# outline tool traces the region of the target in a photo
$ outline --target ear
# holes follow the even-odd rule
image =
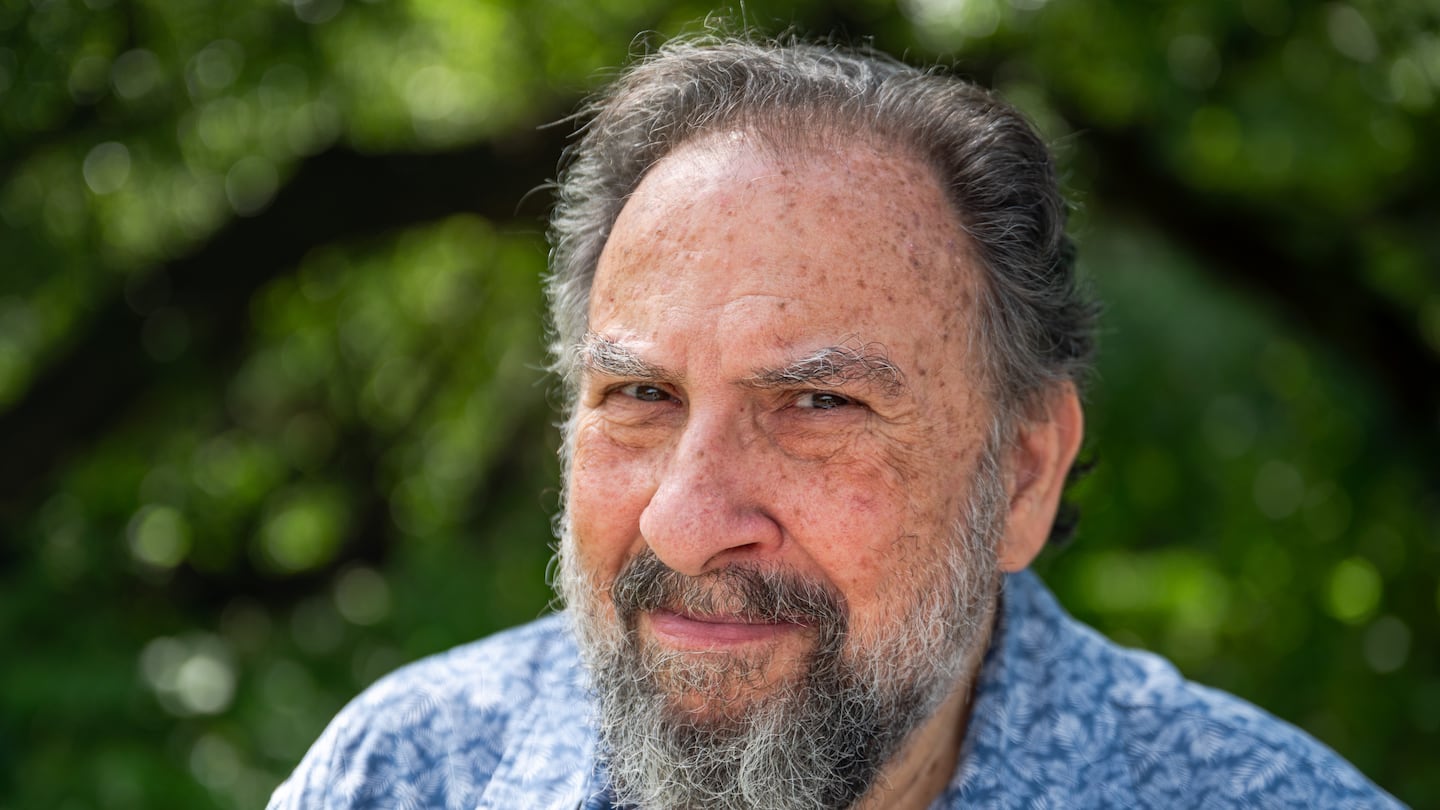
[[[1020,424],[1014,441],[1007,449],[1005,462],[1009,505],[1005,532],[998,549],[999,566],[1005,572],[1019,571],[1029,565],[1044,546],[1053,525],[1068,474],[1083,438],[1083,414],[1075,386],[1067,382],[1054,389],[1037,415]]]

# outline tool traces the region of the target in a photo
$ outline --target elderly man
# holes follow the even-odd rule
[[[270,803],[272,808],[801,808],[1302,806],[1389,806],[1395,803],[1322,745],[1243,702],[1189,683],[1157,657],[1118,648],[1066,616],[1027,567],[1053,532],[1063,489],[1083,433],[1078,388],[1091,354],[1092,309],[1077,286],[1052,164],[1044,144],[1013,110],[973,85],[876,56],[796,43],[675,41],[630,68],[590,109],[592,119],[563,170],[553,222],[553,361],[568,391],[558,584],[567,612],[421,662],[384,679],[342,712]]]

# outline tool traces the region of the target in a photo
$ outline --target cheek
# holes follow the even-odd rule
[[[792,492],[789,511],[795,536],[800,537],[809,557],[823,572],[826,579],[846,596],[860,628],[890,622],[897,604],[909,604],[915,588],[924,587],[935,561],[944,555],[950,539],[950,527],[958,512],[958,476],[943,474],[937,454],[943,448],[931,446],[930,452],[910,454],[902,459],[893,452],[878,453],[884,460],[871,463],[856,463],[837,468],[819,465],[805,486],[780,491]],[[965,468],[963,454],[955,469]]]
[[[790,492],[790,510],[792,533],[805,547],[807,554],[831,583],[855,606],[869,599],[876,580],[884,577],[896,547],[912,529],[908,524],[909,510],[904,491],[898,484],[893,471],[869,465],[856,465],[845,470],[825,469],[824,474],[808,478],[802,486],[774,491]]]
[[[567,491],[569,517],[574,540],[580,561],[587,571],[609,581],[630,555],[632,547],[639,543],[639,519],[654,491],[652,470],[642,454],[614,443],[599,432],[581,425],[577,429]]]

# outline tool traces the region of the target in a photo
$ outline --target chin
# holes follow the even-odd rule
[[[643,667],[650,672],[655,688],[666,696],[672,711],[699,724],[729,724],[742,718],[762,706],[787,699],[799,691],[805,675],[805,664],[792,656],[779,656],[770,651],[674,651],[646,643],[642,648]]]

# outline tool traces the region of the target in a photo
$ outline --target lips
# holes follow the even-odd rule
[[[775,569],[769,570],[731,566],[693,577],[680,574],[666,566],[647,548],[626,564],[611,587],[611,596],[619,619],[627,627],[671,649],[693,651],[736,649],[748,645],[779,641],[798,633],[812,634],[822,643],[833,643],[844,635],[845,621],[842,597],[828,585]]]
[[[693,648],[715,648],[766,642],[803,630],[806,626],[793,622],[778,622],[756,621],[737,616],[696,614],[682,613],[663,609],[647,612],[645,616],[650,629],[657,640],[670,646]]]

